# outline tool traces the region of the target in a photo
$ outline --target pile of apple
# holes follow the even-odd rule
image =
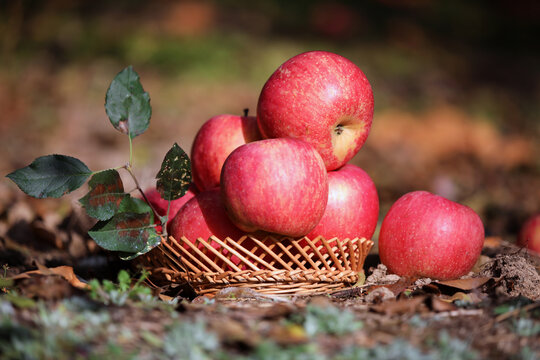
[[[183,236],[191,241],[212,237],[237,239],[248,234],[281,236],[314,239],[319,236],[336,241],[348,238],[371,238],[376,228],[379,214],[379,202],[375,184],[364,170],[347,162],[361,149],[371,129],[374,107],[373,91],[366,76],[355,64],[340,55],[323,51],[312,51],[297,55],[284,63],[272,74],[262,89],[257,106],[257,116],[218,115],[208,120],[197,133],[191,153],[193,185],[185,196],[173,202],[171,209],[171,220],[168,224],[169,233],[177,239]],[[484,237],[483,225],[477,214],[467,207],[427,192],[419,191],[406,194],[395,203],[383,221],[379,241],[380,258],[392,272],[405,276],[420,276],[444,279],[460,277],[471,269],[480,253]],[[168,203],[154,190],[147,195],[158,210],[165,214]]]

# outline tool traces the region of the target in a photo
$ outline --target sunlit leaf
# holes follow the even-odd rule
[[[162,163],[161,168],[156,177],[157,181],[156,187],[162,198],[166,200],[175,200],[185,195],[191,183],[191,166],[189,158],[182,148],[176,142],[166,155]]]
[[[38,198],[44,198],[48,197],[57,198],[77,189],[82,186],[92,173],[84,163],[73,157],[55,154],[40,157],[36,159],[29,165],[23,168],[17,170],[7,175],[7,177],[14,181],[21,190],[28,195]]]
[[[90,190],[84,197],[80,199],[80,202],[85,208],[88,215],[99,220],[107,220],[113,217],[116,213],[120,212],[120,207],[124,200],[129,197],[129,194],[125,193],[122,181],[118,172],[112,169],[100,172],[96,174],[90,179],[89,184]]]
[[[118,130],[128,135],[133,138],[145,132],[149,125],[151,114],[151,107],[149,93],[145,92],[140,82],[139,76],[133,69],[131,65],[120,72],[113,80],[106,94],[106,105],[105,103],[106,112],[113,126]]]
[[[131,197],[125,197],[121,204],[119,212],[137,213],[138,214],[148,213],[152,212],[151,207],[143,200],[137,198]]]
[[[160,238],[156,231],[153,216],[151,212],[142,214],[134,213],[120,213],[116,215],[111,219],[107,221],[99,221],[88,233],[99,246],[108,250],[134,254],[146,252],[160,243]]]

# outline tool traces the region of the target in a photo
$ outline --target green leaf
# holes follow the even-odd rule
[[[162,163],[161,168],[156,177],[157,182],[156,186],[162,198],[166,200],[175,200],[185,195],[192,181],[191,174],[191,166],[189,157],[177,143],[175,143],[166,155]]]
[[[106,105],[105,103],[106,112],[113,126],[118,130],[128,135],[133,138],[145,132],[149,125],[151,114],[150,98],[148,93],[143,90],[139,76],[133,69],[131,65],[120,72],[113,80],[106,94]]]
[[[137,257],[148,252],[160,243],[161,239],[159,237],[158,241],[153,244],[148,244],[145,248],[140,251],[136,253],[125,252],[121,252],[117,255],[123,260],[132,260]]]
[[[79,200],[85,209],[89,216],[93,217],[99,220],[107,220],[113,217],[116,213],[121,212],[121,206],[125,199],[129,197],[129,194],[125,193],[122,181],[118,171],[112,169],[99,172],[92,177],[89,182],[90,190],[84,197]]]
[[[73,157],[55,154],[40,157],[36,159],[29,165],[23,168],[17,170],[7,175],[8,178],[15,182],[20,189],[25,193],[30,196],[38,198],[44,198],[48,197],[57,198],[62,196],[82,186],[92,173],[84,163]]]
[[[22,309],[25,308],[32,308],[36,306],[36,302],[32,299],[25,296],[18,295],[15,291],[2,295],[2,299],[6,301],[10,302],[17,307]]]
[[[159,244],[161,239],[156,232],[152,213],[145,213],[141,214],[133,213],[119,213],[109,220],[98,222],[88,233],[98,245],[107,250],[116,251],[133,254],[137,253],[141,254],[148,251]]]
[[[151,213],[152,211],[151,207],[143,200],[137,198],[131,197],[126,197],[121,203],[119,212],[136,213],[138,214]]]

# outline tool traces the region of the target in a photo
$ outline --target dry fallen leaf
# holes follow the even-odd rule
[[[472,292],[473,293],[467,293],[461,292],[459,291],[448,297],[441,297],[439,298],[443,301],[452,303],[456,301],[460,301],[470,303],[477,303],[481,301],[481,297],[477,294]]]
[[[501,239],[503,238],[498,237],[490,236],[492,237],[487,237],[485,238],[483,246],[485,247],[492,248],[497,248],[501,246],[503,240]]]
[[[384,302],[377,305],[372,306],[371,309],[376,312],[385,314],[390,315],[410,314],[427,311],[427,308],[425,304],[426,296],[415,296],[417,297],[408,298],[397,300],[389,300]]]
[[[30,278],[34,275],[48,276],[57,275],[62,277],[66,280],[73,286],[80,289],[88,289],[89,285],[79,280],[75,274],[71,266],[60,266],[53,268],[48,268],[40,264],[37,264],[38,270],[33,270],[22,273],[15,276],[10,279],[16,280]]]
[[[453,303],[449,302],[447,302],[438,297],[430,297],[431,301],[430,306],[431,310],[437,312],[443,312],[456,310],[457,308]]]
[[[263,319],[277,319],[287,317],[295,311],[296,307],[295,307],[291,304],[282,303],[278,303],[265,310],[261,315]]]
[[[413,289],[417,278],[401,277],[397,282],[389,284],[381,285],[375,285],[369,288],[368,293],[369,293],[378,288],[384,287],[390,290],[396,297],[407,290]]]
[[[34,276],[20,280],[17,287],[21,295],[27,298],[36,298],[48,300],[58,300],[73,296],[76,291],[71,285],[58,275],[52,276]]]
[[[433,283],[455,288],[460,290],[469,291],[478,288],[488,282],[492,277],[474,277],[476,278],[458,279],[453,280],[437,281]]]
[[[211,328],[214,331],[219,335],[221,339],[228,343],[235,343],[239,342],[246,343],[252,346],[256,344],[259,340],[258,337],[253,336],[253,334],[249,334],[247,330],[242,323],[233,319],[229,319],[226,321],[216,321],[212,323]]]

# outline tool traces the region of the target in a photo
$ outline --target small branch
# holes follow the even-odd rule
[[[444,318],[449,318],[465,316],[481,316],[484,312],[484,310],[480,309],[457,309],[459,310],[448,311],[435,314],[431,317],[437,319]]]
[[[495,322],[501,322],[505,320],[514,316],[518,315],[523,312],[524,313],[534,309],[538,307],[540,307],[540,302],[535,302],[537,303],[532,303],[523,307],[519,308],[513,310],[500,315],[495,318]]]
[[[332,297],[339,298],[351,298],[363,295],[365,292],[367,287],[371,286],[369,285],[363,285],[361,286],[357,286],[347,289],[334,292],[330,294]]]

